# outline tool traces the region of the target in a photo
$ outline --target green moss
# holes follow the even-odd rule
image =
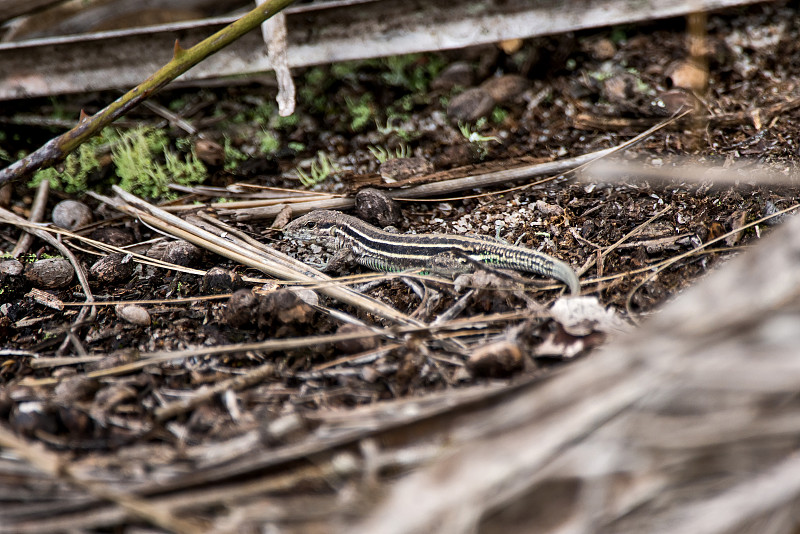
[[[89,176],[101,167],[97,158],[97,152],[100,146],[116,136],[111,129],[105,129],[100,135],[93,138],[80,146],[77,151],[68,155],[61,167],[62,171],[52,167],[37,171],[28,185],[35,188],[44,180],[49,180],[51,189],[72,193],[86,191],[88,187]]]
[[[117,173],[121,180],[119,184],[122,188],[140,196],[151,198],[173,198],[178,195],[169,189],[168,185],[172,182],[183,185],[192,185],[203,182],[207,174],[205,166],[196,156],[193,149],[190,154],[183,158],[167,148],[167,134],[161,130],[148,130],[144,128],[137,128],[124,134],[112,148],[112,157]],[[164,159],[163,165],[156,161],[162,155]]]
[[[350,123],[350,127],[353,132],[358,132],[364,129],[368,124],[372,123],[373,115],[372,102],[373,98],[370,93],[364,93],[357,101],[349,97],[345,98],[346,107],[351,119]]]
[[[491,120],[495,123],[501,123],[508,117],[509,111],[499,106],[495,106],[492,111],[491,116]]]
[[[389,69],[381,75],[381,79],[387,84],[404,88],[416,93],[426,91],[431,81],[441,70],[445,64],[444,59],[437,55],[409,54],[388,57],[383,60],[383,67]]]
[[[299,122],[299,115],[295,113],[291,115],[287,116],[281,116],[275,113],[269,123],[270,127],[277,130],[282,131],[288,130],[295,127]]]
[[[247,155],[234,147],[229,137],[225,135],[223,146],[225,160],[224,169],[227,171],[232,171],[238,168],[239,163],[247,159]]]
[[[262,154],[268,156],[274,155],[280,149],[280,140],[272,131],[264,129],[261,132],[259,136],[259,147]]]

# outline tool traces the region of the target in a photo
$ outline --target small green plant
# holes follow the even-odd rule
[[[481,119],[471,128],[469,124],[463,123],[459,123],[459,129],[462,135],[477,151],[481,159],[484,159],[488,153],[487,143],[491,141],[500,143],[500,140],[494,136],[485,136],[479,133],[479,129],[485,125],[485,119]]]
[[[28,185],[35,188],[44,180],[48,180],[52,189],[71,193],[84,192],[88,187],[88,181],[90,174],[96,171],[101,167],[96,154],[101,146],[117,136],[111,129],[104,129],[100,136],[95,137],[80,146],[77,151],[68,155],[61,167],[62,171],[52,167],[37,171]]]
[[[371,105],[373,96],[369,93],[365,93],[356,101],[349,97],[345,97],[345,103],[349,114],[351,118],[350,127],[352,131],[357,132],[363,130],[364,127],[372,121],[373,110]]]
[[[381,164],[390,159],[398,158],[398,159],[410,157],[411,153],[410,147],[403,143],[401,143],[395,150],[393,154],[387,147],[375,146],[369,145],[367,148]]]
[[[276,114],[276,104],[270,100],[264,100],[261,104],[255,107],[250,110],[251,120],[257,124],[263,126],[267,126]]]
[[[492,111],[491,115],[491,119],[494,123],[498,124],[503,122],[507,118],[509,113],[506,109],[499,106],[495,106]]]
[[[612,42],[618,45],[622,43],[627,40],[626,32],[625,28],[619,27],[615,27],[611,32],[609,37]]]
[[[333,78],[354,83],[357,82],[357,71],[360,63],[356,61],[345,61],[347,62],[342,62],[331,65],[330,72]]]
[[[301,152],[305,150],[307,146],[303,143],[297,142],[292,141],[287,144],[287,147],[291,150],[295,151],[296,152]]]
[[[242,152],[233,146],[231,140],[228,136],[224,136],[223,148],[225,161],[224,168],[227,171],[233,171],[238,167],[239,163],[247,159],[247,155]]]
[[[269,126],[274,129],[279,131],[288,130],[295,127],[299,122],[299,115],[296,113],[285,117],[278,114],[274,113],[270,121],[269,122]]]
[[[384,59],[382,64],[389,70],[380,75],[384,82],[397,87],[402,87],[413,92],[422,92],[427,91],[429,83],[441,70],[445,64],[444,58],[436,55],[408,54],[397,56],[391,56]]]
[[[322,182],[336,172],[336,167],[324,153],[319,151],[316,159],[312,160],[310,169],[311,175],[306,174],[301,168],[297,167],[295,171],[300,182],[306,187],[310,188]]]
[[[167,134],[162,130],[149,130],[145,128],[136,128],[122,135],[119,141],[112,148],[112,158],[116,168],[117,175],[121,178],[120,187],[137,195],[152,198],[174,198],[176,194],[170,191],[168,185],[173,182],[183,185],[192,185],[203,182],[206,175],[206,168],[193,151],[183,159],[167,148]],[[163,154],[164,163],[160,164],[155,160]]]
[[[262,129],[259,135],[259,149],[262,154],[268,156],[275,154],[280,149],[280,141],[276,135],[270,130]]]
[[[395,126],[396,121],[408,119],[406,115],[394,115],[387,117],[385,125],[383,125],[377,120],[375,122],[378,132],[385,136],[395,135],[406,143],[420,137],[422,133],[407,130],[399,126]]]

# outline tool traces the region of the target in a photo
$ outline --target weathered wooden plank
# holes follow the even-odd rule
[[[570,2],[514,0],[439,0],[404,2],[382,0],[344,0],[287,9],[289,67],[300,67],[341,61],[456,48],[514,38],[525,38],[595,27],[677,16],[700,10],[711,10],[757,2],[749,0],[581,0]],[[126,87],[137,84],[169,60],[176,38],[186,48],[233,21],[230,17],[145,28],[0,44],[0,100]],[[202,84],[203,80],[231,75],[256,73],[271,70],[260,35],[252,33],[183,75],[180,80]]]

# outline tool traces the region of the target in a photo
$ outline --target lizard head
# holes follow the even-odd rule
[[[301,240],[325,240],[328,236],[332,236],[331,232],[335,225],[338,218],[343,216],[338,212],[327,210],[316,210],[298,218],[286,225],[283,229],[284,234],[288,237]]]

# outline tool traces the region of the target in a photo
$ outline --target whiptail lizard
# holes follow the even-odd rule
[[[356,262],[374,270],[389,272],[412,270],[449,276],[475,271],[474,261],[497,267],[527,272],[553,278],[565,283],[573,294],[578,294],[580,290],[579,278],[567,263],[540,252],[517,246],[508,245],[491,238],[444,234],[397,234],[381,230],[353,217],[335,211],[317,210],[298,218],[285,226],[284,232],[288,237],[319,242],[340,250],[352,251]]]

